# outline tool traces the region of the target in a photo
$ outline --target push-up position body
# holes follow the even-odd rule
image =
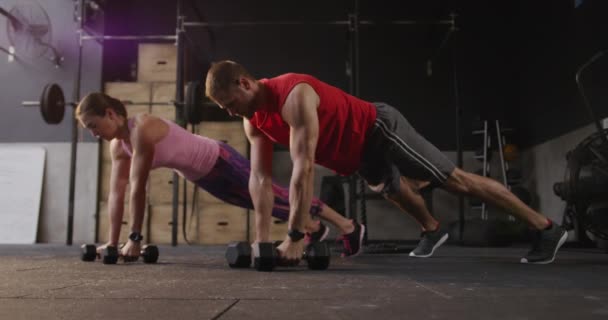
[[[222,142],[191,133],[171,121],[145,114],[140,114],[129,118],[122,102],[103,93],[91,93],[84,98],[76,109],[76,115],[81,124],[97,137],[109,141],[112,164],[108,202],[108,211],[110,223],[108,243],[98,248],[98,252],[108,245],[117,245],[124,209],[124,202],[127,185],[130,185],[129,204],[131,219],[129,240],[121,250],[121,255],[128,257],[135,257],[139,256],[146,195],[146,183],[151,170],[160,167],[166,167],[174,170],[183,177],[225,202],[245,208],[254,209],[248,189],[248,182],[251,169],[249,161],[228,145]],[[343,217],[318,199],[310,199],[310,215],[318,216],[332,223],[343,233],[348,234],[356,230],[352,221]],[[267,207],[256,207],[256,210],[268,210],[275,217],[282,220],[287,220],[289,215],[288,189],[272,183],[274,197],[268,200]],[[329,230],[325,225],[311,221],[303,228],[311,241],[319,241],[325,238]],[[266,220],[256,223],[256,242],[269,242],[270,214]]]
[[[423,231],[420,243],[409,255],[415,257],[429,257],[448,237],[447,229],[430,214],[420,193],[425,188],[440,187],[452,193],[475,197],[500,208],[526,222],[540,236],[534,241],[532,250],[521,259],[521,263],[551,263],[559,248],[566,241],[567,233],[563,228],[527,206],[504,186],[494,180],[459,169],[434,146],[416,132],[400,112],[385,103],[371,103],[350,95],[309,75],[290,73],[267,79],[256,79],[241,65],[232,61],[222,61],[212,65],[206,78],[206,94],[230,114],[242,117],[245,131],[251,143],[252,171],[250,185],[252,196],[261,220],[270,215],[267,203],[272,196],[270,164],[272,144],[279,143],[289,147],[293,164],[290,186],[290,201],[289,234],[299,234],[304,232],[309,219],[308,212],[312,198],[313,166],[315,162],[344,175],[357,173],[363,177],[374,191],[383,193],[384,197],[414,217]],[[303,249],[303,243],[296,238],[284,243],[278,248],[285,259],[298,259]]]

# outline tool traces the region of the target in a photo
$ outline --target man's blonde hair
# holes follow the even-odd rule
[[[256,79],[241,65],[233,61],[227,60],[223,60],[212,64],[207,74],[206,81],[206,96],[212,99],[221,93],[228,92],[231,87],[238,85],[239,78],[244,77],[254,80]]]

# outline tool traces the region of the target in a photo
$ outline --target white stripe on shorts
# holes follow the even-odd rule
[[[377,120],[374,125],[381,129],[382,133],[390,140],[396,143],[403,151],[409,155],[418,162],[435,176],[439,181],[443,183],[447,180],[447,176],[444,174],[435,166],[412,148],[406,143],[397,135],[392,132],[387,128],[386,124],[381,121],[381,119],[375,119]]]

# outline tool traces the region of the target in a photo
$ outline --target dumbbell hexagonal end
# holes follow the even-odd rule
[[[96,247],[95,245],[91,244],[83,244],[81,247],[81,260],[90,262],[95,260],[97,256]]]
[[[273,243],[267,242],[269,243],[257,243],[253,245],[254,266],[257,271],[264,271],[266,272],[273,271],[275,267],[277,262],[278,256],[276,248]]]
[[[102,254],[102,260],[103,264],[116,264],[119,258],[118,251],[117,247],[113,246],[108,246],[102,251],[101,256]]]
[[[144,245],[142,248],[141,253],[140,253],[143,258],[144,263],[155,263],[158,261],[159,253],[158,247],[154,245]]]
[[[308,268],[312,270],[325,270],[329,267],[330,261],[330,253],[329,246],[324,242],[318,242],[310,244],[306,247],[305,258],[308,264]]]
[[[249,268],[251,264],[251,245],[247,242],[236,242],[229,244],[225,254],[226,259],[228,263],[231,268]]]

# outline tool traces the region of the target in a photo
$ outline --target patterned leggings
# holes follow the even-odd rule
[[[216,163],[211,171],[204,177],[195,182],[196,184],[214,196],[230,204],[249,209],[254,209],[248,186],[251,168],[249,160],[245,158],[239,153],[227,144],[219,141],[220,149],[219,156]],[[290,208],[289,203],[289,193],[288,189],[273,183],[272,187],[275,199],[272,212],[272,216],[282,220],[288,220]],[[310,210],[310,215],[318,215],[324,205],[318,198],[313,198]]]

